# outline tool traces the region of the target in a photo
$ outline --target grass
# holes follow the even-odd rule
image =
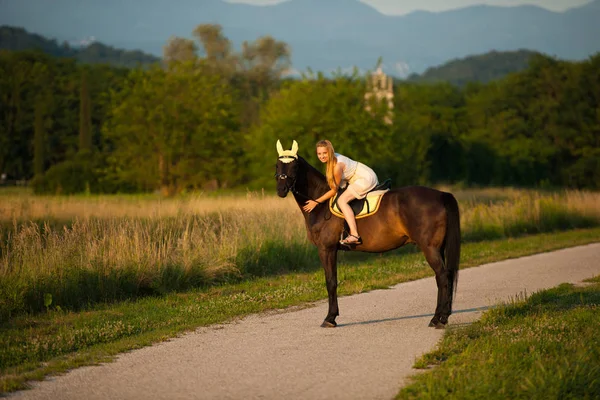
[[[67,311],[50,305],[47,313],[16,316],[0,326],[0,391],[8,392],[24,388],[29,380],[41,379],[48,374],[57,373],[82,365],[87,365],[109,360],[116,354],[170,338],[197,327],[224,322],[252,313],[295,306],[304,306],[309,302],[327,298],[322,271],[316,270],[253,278],[241,282],[174,293],[111,304],[100,304],[80,312]],[[432,275],[422,255],[411,247],[384,255],[341,254],[339,270],[339,294],[344,295],[358,293]],[[463,246],[461,268],[473,267],[491,261],[496,261],[581,244],[596,242],[600,239],[600,228],[595,228],[504,240],[470,243]],[[318,265],[317,256],[313,253],[313,265]]]
[[[44,312],[50,306],[72,311],[85,310],[99,303],[115,302],[240,281],[258,276],[269,276],[298,271],[314,271],[320,268],[314,257],[314,247],[308,242],[300,211],[291,198],[282,199],[260,193],[214,197],[194,194],[174,199],[162,199],[153,195],[121,196],[36,197],[20,191],[18,195],[11,192],[0,195],[0,323],[16,316]],[[524,235],[596,226],[600,225],[600,194],[583,192],[542,193],[512,189],[479,191],[463,191],[455,193],[460,202],[463,242],[519,237]]]
[[[480,320],[467,327],[449,330],[436,350],[427,354],[417,362],[416,367],[426,368],[437,364],[432,370],[412,378],[413,383],[401,390],[396,399],[596,399],[600,397],[600,348],[598,340],[598,332],[600,328],[600,277],[596,277],[589,286],[577,287],[570,284],[563,284],[555,288],[536,293],[527,299],[521,299],[486,312]]]
[[[287,219],[300,216],[292,214],[289,201],[281,201],[289,207],[273,207],[271,198],[265,205],[260,201],[242,202],[238,210],[232,207],[222,212],[182,212],[175,216],[154,215],[150,212],[148,217],[112,217],[88,216],[64,222],[46,221],[14,222],[0,248],[0,320],[6,320],[17,314],[45,311],[45,298],[50,294],[53,304],[66,309],[79,310],[100,302],[119,301],[226,282],[237,281],[252,276],[279,273],[304,268],[313,249],[306,241],[306,234],[302,225],[293,223],[288,229],[281,229]]]
[[[152,195],[130,196],[96,196],[36,197],[20,191],[0,191],[0,389],[5,392],[23,388],[27,380],[39,379],[48,374],[108,359],[118,353],[178,335],[187,330],[266,310],[297,306],[327,297],[316,249],[308,242],[300,212],[291,198],[283,199],[259,193],[214,196],[193,194],[174,199],[163,199]],[[600,241],[600,228],[580,229],[600,226],[600,194],[584,192],[541,193],[514,189],[455,192],[460,204],[463,241],[461,268],[576,245]],[[381,255],[340,254],[339,293],[344,296],[432,275],[432,271],[414,246]]]

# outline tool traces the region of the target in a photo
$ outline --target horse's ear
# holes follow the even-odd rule
[[[292,152],[294,156],[296,156],[298,151],[298,143],[294,140],[293,139],[293,143],[291,151]]]
[[[278,153],[278,154],[281,158],[283,151],[284,151],[281,143],[280,140],[278,140],[276,146]]]

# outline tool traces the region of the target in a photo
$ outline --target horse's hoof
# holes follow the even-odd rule
[[[436,329],[444,329],[446,326],[447,325],[443,323],[438,320],[439,321],[435,321],[433,320],[429,323],[428,327],[433,327]]]
[[[338,325],[337,324],[334,320],[334,322],[330,322],[325,320],[320,326],[323,328],[334,328]]]
[[[446,326],[446,324],[438,320],[433,320],[429,323],[428,327],[433,327],[436,329],[444,329]]]

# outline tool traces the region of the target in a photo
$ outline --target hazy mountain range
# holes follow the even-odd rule
[[[64,41],[77,42],[92,37],[108,45],[130,50],[138,49],[158,56],[170,36],[190,37],[194,27],[201,23],[218,23],[223,26],[225,35],[232,40],[237,49],[244,40],[250,41],[268,34],[291,45],[293,68],[300,70],[310,67],[314,70],[325,71],[355,67],[371,70],[382,55],[386,71],[398,76],[422,72],[429,67],[439,65],[449,60],[496,50],[500,51],[528,49],[567,59],[583,59],[600,50],[600,0],[560,13],[533,6],[507,7],[476,6],[438,13],[416,12],[401,16],[388,16],[357,0],[292,0],[272,6],[258,6],[228,3],[217,0],[0,0],[0,25],[22,26],[27,30]]]

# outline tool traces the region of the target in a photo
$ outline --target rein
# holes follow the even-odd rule
[[[292,193],[301,197],[302,197],[307,200],[311,200],[316,202],[316,200],[311,198],[308,196],[304,194],[297,191],[295,187],[296,182],[295,178],[294,181],[291,187],[289,187],[289,189]],[[319,204],[323,204],[318,202],[317,202]]]

